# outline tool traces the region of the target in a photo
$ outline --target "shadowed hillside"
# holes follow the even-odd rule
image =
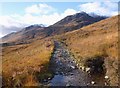
[[[23,43],[27,43],[36,38],[42,39],[47,37],[56,35],[64,33],[75,30],[82,27],[93,23],[104,19],[107,17],[100,16],[94,17],[90,16],[86,13],[84,12],[80,12],[82,13],[78,13],[73,15],[68,16],[56,23],[48,27],[44,27],[40,25],[34,25],[27,27],[20,31],[15,33],[10,34],[2,38],[2,40],[4,43],[7,42],[13,42],[17,44]]]

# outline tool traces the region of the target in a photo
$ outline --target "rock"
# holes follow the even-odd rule
[[[49,76],[48,80],[52,79],[50,78]]]
[[[76,65],[79,66],[79,64]]]
[[[59,64],[62,65],[61,61]]]
[[[85,67],[81,67],[82,71],[86,70],[85,69]]]
[[[70,84],[66,84],[66,86],[70,86]]]
[[[91,84],[94,85],[96,83],[93,81],[91,81]]]
[[[64,72],[61,72],[62,75],[64,75]]]
[[[70,73],[70,75],[75,75],[72,73]]]
[[[86,68],[86,70],[85,68],[86,72],[90,71],[90,68]]]
[[[107,86],[107,83],[105,81],[105,86]]]
[[[79,69],[82,69],[82,66],[79,66]]]
[[[91,85],[89,84],[91,83],[87,83],[87,86]]]
[[[75,69],[75,66],[71,66],[72,69]]]
[[[48,80],[45,79],[42,81],[46,82]]]
[[[110,77],[106,76],[103,78],[107,79]]]
[[[58,74],[59,72],[57,70],[55,74]]]

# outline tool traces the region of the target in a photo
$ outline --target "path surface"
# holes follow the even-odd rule
[[[50,84],[48,85],[53,86],[85,86],[90,85],[90,79],[87,78],[89,78],[87,73],[77,68],[76,63],[75,65],[74,57],[70,54],[68,50],[63,47],[61,43],[57,42],[55,42],[55,49],[52,57],[50,62],[51,64],[51,69],[54,73],[55,74],[51,81],[50,80]]]

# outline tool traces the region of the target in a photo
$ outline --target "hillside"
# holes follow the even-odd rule
[[[7,35],[2,38],[2,41],[3,43],[8,42],[12,42],[25,43],[29,42],[30,40],[35,38],[37,36],[45,36],[41,34],[43,33],[39,32],[43,29],[44,29],[44,27],[40,25],[32,25],[27,27],[26,27],[20,31],[19,32],[15,32]]]
[[[8,42],[14,42],[18,44],[23,43],[27,43],[36,38],[37,39],[39,39],[37,38],[42,39],[47,37],[56,35],[64,33],[75,30],[82,27],[96,22],[102,20],[106,18],[107,17],[99,16],[93,17],[88,15],[88,14],[84,12],[80,12],[82,13],[78,13],[73,15],[68,16],[64,18],[58,22],[48,27],[42,27],[38,25],[36,27],[35,25],[27,27],[18,32],[10,34],[2,38],[3,43]]]
[[[2,59],[3,69],[2,73],[3,77],[3,85],[8,86],[37,86],[41,85],[41,83],[47,79],[51,78],[52,74],[49,70],[49,66],[51,57],[53,57],[54,47],[54,40],[58,41],[64,45],[70,52],[71,53],[66,52],[66,54],[63,53],[67,50],[63,48],[65,47],[59,47],[59,45],[57,50],[56,48],[56,52],[54,57],[58,57],[55,59],[59,59],[61,58],[63,59],[61,55],[64,55],[64,57],[71,55],[74,57],[74,62],[76,62],[78,66],[87,67],[87,62],[91,61],[92,64],[95,59],[95,63],[97,62],[98,66],[100,64],[98,60],[96,59],[100,58],[100,61],[103,61],[104,68],[106,69],[105,72],[104,76],[108,75],[109,79],[109,85],[114,86],[118,85],[118,16],[108,18],[87,26],[82,27],[78,28],[72,24],[80,25],[80,23],[74,23],[73,19],[76,19],[73,17],[67,24],[66,20],[62,20],[55,24],[50,26],[51,27],[39,27],[34,29],[34,27],[28,27],[28,28],[14,34],[10,34],[13,36],[16,36],[14,41],[18,41],[19,38],[21,43],[21,38],[28,42],[29,40],[30,42],[28,43],[10,46],[2,47]],[[24,35],[26,37],[16,38],[19,35],[16,35],[17,33],[21,35]],[[95,78],[94,81],[98,82],[100,76],[96,76],[96,80]],[[67,29],[65,28],[72,28],[70,29],[74,31],[66,31]],[[67,57],[68,60],[65,60],[69,63],[71,63]],[[70,26],[64,27],[69,24],[73,26]],[[62,28],[58,29],[60,24]],[[36,31],[34,36],[33,37],[34,32],[32,31]],[[31,41],[32,38],[35,41]],[[59,54],[61,50],[61,54],[59,55]],[[36,32],[38,33],[36,36]],[[76,27],[76,29],[73,28]],[[60,35],[55,35],[58,34]],[[61,62],[63,61],[62,59]]]
[[[3,80],[2,78],[3,84],[3,86],[9,86],[13,87],[20,86],[39,86],[43,80],[44,79],[52,76],[51,72],[48,70],[49,62],[50,59],[53,51],[54,46],[53,45],[52,41],[49,39],[43,39],[45,40],[40,40],[33,42],[30,44],[15,45],[13,46],[3,47],[2,56],[2,72]]]
[[[104,58],[104,63],[106,70],[106,74],[109,77],[110,81],[110,85],[114,86],[117,85],[118,85],[118,16],[115,16],[93,24],[87,26],[75,31],[69,32],[60,36],[58,36],[58,39],[66,45],[66,46],[71,52],[75,57],[78,64],[84,66],[86,65],[87,61],[91,59],[92,61],[95,57],[95,59],[99,57]]]

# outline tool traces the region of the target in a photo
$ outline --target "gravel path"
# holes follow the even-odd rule
[[[55,42],[55,49],[52,57],[50,63],[51,63],[50,67],[51,65],[51,70],[53,71],[55,75],[54,76],[51,80],[49,85],[52,86],[86,86],[90,85],[90,79],[87,78],[89,78],[87,73],[77,68],[76,63],[75,65],[74,57],[71,55],[70,54],[68,50],[63,47],[61,43],[57,42]]]

